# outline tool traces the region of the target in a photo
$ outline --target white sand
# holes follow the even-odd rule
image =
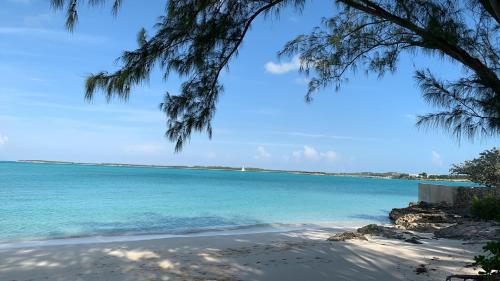
[[[274,233],[246,234],[240,235],[159,239],[154,240],[40,247],[0,250],[0,281],[41,280],[72,280],[141,281],[172,280],[281,280],[285,281],[340,280],[444,280],[448,274],[473,274],[475,270],[464,266],[471,263],[473,256],[479,253],[482,245],[476,244],[463,245],[462,241],[425,239],[423,245],[416,245],[394,240],[373,237],[368,241],[328,242],[324,240],[330,233],[326,230],[311,230]],[[419,275],[414,272],[415,268],[423,263],[429,271]]]

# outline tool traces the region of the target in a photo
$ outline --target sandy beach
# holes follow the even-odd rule
[[[333,233],[329,229],[283,232],[158,239],[152,240],[18,248],[0,250],[0,280],[18,281],[25,280],[99,280],[114,281],[205,280],[394,280],[444,280],[448,274],[471,274],[477,272],[469,266],[474,255],[480,252],[481,244],[472,244],[457,240],[435,239],[426,239],[419,245],[378,237],[369,237],[369,241],[351,240],[344,242],[331,242],[324,240]],[[427,273],[416,274],[415,269],[424,265]]]

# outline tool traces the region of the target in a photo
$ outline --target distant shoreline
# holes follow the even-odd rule
[[[468,179],[455,177],[446,177],[446,175],[430,175],[426,178],[412,176],[406,173],[392,172],[379,173],[371,172],[339,173],[334,173],[314,171],[279,170],[275,169],[264,169],[260,168],[246,167],[244,172],[268,172],[283,173],[307,175],[324,176],[335,176],[358,177],[365,178],[388,179],[424,180],[433,181],[467,182],[471,182]],[[204,170],[238,171],[242,169],[238,167],[218,166],[200,166],[170,165],[139,164],[121,163],[98,163],[76,162],[68,161],[46,160],[17,160],[16,162],[20,163],[43,164],[79,165],[89,166],[127,167],[144,168],[156,168],[179,169]]]

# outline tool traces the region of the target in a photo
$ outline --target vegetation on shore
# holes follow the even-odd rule
[[[477,198],[474,198],[470,209],[471,216],[477,219],[484,220],[495,220],[500,221],[500,198],[491,195],[481,199]]]
[[[495,148],[481,152],[478,158],[453,166],[450,170],[453,175],[466,177],[471,181],[479,183],[485,187],[478,188],[481,192],[475,194],[476,189],[471,189],[471,193],[467,200],[457,201],[452,206],[446,203],[432,204],[426,202],[412,203],[406,208],[393,208],[388,216],[394,224],[393,227],[382,226],[373,224],[360,228],[355,232],[349,232],[340,233],[328,238],[328,241],[344,241],[350,239],[366,239],[365,235],[373,235],[396,239],[415,244],[421,244],[422,236],[415,234],[419,232],[432,233],[435,239],[441,238],[477,241],[489,241],[483,248],[483,253],[474,256],[474,265],[481,269],[478,275],[465,275],[461,274],[448,276],[446,280],[458,279],[467,280],[481,280],[488,281],[500,280],[500,190],[498,189],[500,180],[500,149]],[[420,176],[429,176],[422,172]],[[420,268],[424,273],[426,268]]]
[[[453,165],[452,172],[464,174],[474,181],[489,187],[495,191],[485,198],[475,198],[472,203],[471,210],[471,215],[477,219],[484,220],[495,220],[500,223],[500,149],[495,148],[482,152],[478,158],[465,162],[460,165]],[[500,241],[496,240],[488,242],[483,248],[484,253],[475,257],[475,265],[483,269],[478,273],[486,278],[483,280],[500,280]]]
[[[474,265],[478,266],[483,270],[479,272],[480,275],[486,277],[482,280],[493,280],[491,281],[500,280],[500,241],[494,240],[487,243],[483,248],[484,253],[481,255],[474,256]],[[500,198],[500,194],[496,194],[496,196],[489,196],[485,198],[479,199],[476,198],[473,202],[471,208],[471,215],[477,219],[486,220],[495,220],[500,223]]]
[[[287,170],[271,169],[267,169],[252,167],[245,167],[245,171],[250,172],[275,172],[325,176],[340,176],[361,177],[372,178],[395,179],[420,180],[453,181],[469,181],[465,176],[457,175],[435,175],[424,173],[418,174],[414,174],[395,172],[363,172],[341,173],[337,173],[314,171]],[[241,167],[221,166],[203,166],[197,165],[193,166],[173,165],[154,165],[138,164],[116,163],[86,163],[66,161],[42,160],[19,160],[16,162],[29,163],[63,164],[86,165],[108,166],[131,167],[167,168],[190,169],[213,170],[241,171]]]
[[[472,160],[457,165],[453,165],[450,171],[452,175],[465,176],[472,181],[488,187],[495,187],[500,189],[500,149],[495,147],[491,149],[484,151],[476,158]]]

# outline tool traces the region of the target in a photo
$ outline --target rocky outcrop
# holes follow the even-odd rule
[[[358,233],[363,233],[361,234],[380,236],[388,238],[394,238],[399,239],[403,237],[402,234],[397,231],[393,228],[378,225],[374,224],[370,224],[365,226],[358,229]]]
[[[428,204],[422,202],[418,204],[411,204],[406,208],[393,209],[389,215],[390,219],[394,222],[396,228],[421,232],[432,232],[436,238],[442,238],[468,240],[489,240],[500,239],[498,231],[500,230],[499,224],[494,222],[474,221],[466,216],[462,215],[465,209],[454,206],[450,206],[446,204]]]
[[[409,232],[404,232],[398,229],[391,227],[380,226],[375,224],[371,224],[358,229],[357,232],[349,232],[351,231],[336,234],[332,236],[327,239],[329,241],[344,241],[354,239],[363,240],[367,240],[366,235],[379,236],[387,238],[401,240],[414,244],[422,244],[419,240],[423,237],[416,236]]]
[[[417,244],[421,244],[420,239],[424,238],[417,236],[410,232],[404,232],[398,229],[391,227],[382,226],[374,224],[371,224],[358,229],[357,232],[366,235],[370,235],[379,236],[392,239],[402,240],[409,243]]]
[[[363,234],[356,232],[342,232],[344,233],[339,233],[332,236],[327,239],[329,241],[344,241],[354,239],[363,240],[367,240],[367,239]]]
[[[351,239],[359,239],[366,240],[366,235],[379,236],[391,239],[402,240],[409,243],[421,244],[420,240],[426,239],[413,232],[420,232],[433,233],[435,238],[459,239],[464,240],[500,240],[500,223],[489,221],[475,221],[463,215],[463,209],[445,204],[434,204],[421,203],[417,204],[411,204],[406,208],[397,208],[392,210],[389,215],[390,219],[394,222],[394,226],[390,227],[373,224],[368,225],[358,229],[357,232],[346,232],[335,235],[327,239],[330,241],[343,241]]]
[[[422,232],[432,232],[460,221],[464,218],[458,213],[456,209],[445,204],[434,204],[421,203],[417,204],[411,204],[406,208],[395,208],[390,212],[389,217],[394,223],[397,228]]]
[[[485,221],[464,221],[452,226],[435,231],[434,234],[436,238],[458,239],[463,240],[500,240],[500,226],[498,223]]]

